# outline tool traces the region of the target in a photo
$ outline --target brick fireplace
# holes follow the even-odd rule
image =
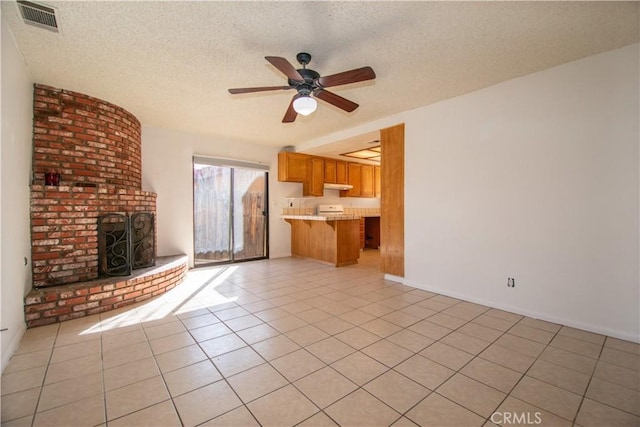
[[[25,299],[25,316],[28,326],[51,323],[108,310],[157,294],[159,289],[166,290],[162,283],[154,278],[155,288],[146,293],[139,280],[127,284],[127,279],[122,279],[119,288],[117,281],[95,282],[99,278],[98,217],[109,214],[129,215],[144,212],[156,216],[156,193],[142,191],[141,148],[141,127],[137,118],[127,111],[113,104],[79,93],[37,84],[34,87],[33,176],[31,191],[31,222],[33,290]],[[186,264],[177,269],[183,273],[170,276],[171,287],[178,283],[186,270]]]

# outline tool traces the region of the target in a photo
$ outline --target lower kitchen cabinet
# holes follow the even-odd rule
[[[293,256],[317,260],[324,263],[338,267],[357,263],[360,254],[359,241],[359,219],[345,220],[313,220],[285,219],[291,226],[291,252]]]

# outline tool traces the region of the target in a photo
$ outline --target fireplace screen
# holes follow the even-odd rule
[[[101,275],[114,276],[123,276],[130,275],[132,270],[149,267],[155,265],[155,256],[154,215],[150,213],[134,213],[129,216],[122,214],[109,214],[99,217],[98,224],[99,270]]]

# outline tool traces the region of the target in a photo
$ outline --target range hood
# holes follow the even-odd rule
[[[353,188],[353,185],[347,184],[341,184],[325,183],[324,186],[325,189],[344,190],[348,190]]]

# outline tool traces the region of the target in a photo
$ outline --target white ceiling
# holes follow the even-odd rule
[[[23,24],[14,1],[2,1],[1,10],[35,82],[84,93],[114,103],[131,111],[144,124],[275,146],[292,145],[390,115],[446,99],[566,62],[639,41],[639,2],[310,2],[115,1],[45,1],[56,9],[61,29],[59,34]],[[334,92],[361,105],[354,113],[347,113],[321,101],[317,111],[309,117],[299,116],[294,124],[280,123],[294,91],[283,91],[244,95],[229,95],[227,88],[286,85],[286,78],[265,60],[264,56],[283,56],[296,66],[295,55],[303,50],[314,56],[309,66],[323,76],[368,65],[376,71],[377,80],[332,88]]]

